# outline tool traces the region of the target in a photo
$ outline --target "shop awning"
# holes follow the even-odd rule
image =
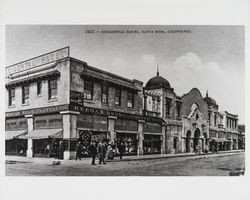
[[[26,134],[27,134],[27,130],[17,130],[15,131],[5,131],[5,140],[9,140],[13,139],[18,138]]]
[[[159,133],[147,132],[143,132],[143,134],[148,135],[156,135],[161,136],[162,134],[163,133]]]
[[[223,138],[219,138],[223,141],[221,142],[232,142],[230,140]]]
[[[26,139],[38,139],[55,138],[62,138],[63,136],[63,134],[62,129],[37,129],[39,130],[34,130],[28,133],[28,134],[21,137],[19,138]]]
[[[222,142],[222,140],[218,138],[212,137],[210,137],[210,139],[216,142]]]

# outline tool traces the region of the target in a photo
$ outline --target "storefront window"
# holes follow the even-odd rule
[[[42,82],[40,81],[38,82],[37,83],[37,95],[41,95],[42,89]]]
[[[132,92],[128,92],[127,97],[127,107],[129,108],[133,108],[134,106],[134,94]]]
[[[102,93],[101,97],[102,103],[108,103],[108,86],[104,84],[103,86],[102,84]]]
[[[84,99],[91,100],[93,99],[93,83],[94,82],[85,80],[84,83]]]
[[[10,90],[9,88],[9,106],[16,104],[15,103],[15,88],[11,88]]]
[[[158,135],[144,135],[144,144],[143,142],[144,150],[144,154],[149,154],[160,153],[161,147],[161,143],[160,136]]]
[[[115,91],[115,105],[120,106],[121,104],[121,89],[116,88]]]
[[[116,146],[117,146],[121,143],[123,143],[125,147],[125,153],[123,153],[129,155],[133,155],[137,154],[137,143],[136,134],[124,133],[117,133],[117,139]]]
[[[52,79],[48,81],[49,91],[49,99],[56,98],[57,96],[57,79]]]
[[[170,115],[170,111],[172,99],[168,98],[166,98],[166,116],[169,116]]]
[[[181,107],[181,103],[179,102],[178,101],[176,105],[177,117],[180,117]]]
[[[29,85],[25,85],[27,86],[23,86],[22,89],[22,103],[24,104],[29,103]]]

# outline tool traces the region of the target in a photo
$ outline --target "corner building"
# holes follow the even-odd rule
[[[84,62],[69,56],[69,46],[25,61],[6,68],[6,101],[5,126],[6,154],[33,157],[46,156],[51,157],[58,156],[64,159],[75,159],[77,141],[82,142],[86,149],[87,155],[90,142],[106,141],[115,145],[122,142],[126,145],[125,154],[130,155],[155,154],[165,153],[170,154],[192,152],[196,151],[198,146],[204,151],[208,146],[210,151],[232,149],[237,149],[238,138],[237,125],[238,116],[225,112],[220,114],[216,102],[209,102],[208,97],[203,98],[199,90],[195,88],[181,97],[176,94],[168,81],[157,73],[155,77],[151,78],[144,87],[142,82],[135,79],[131,80],[91,66]]]

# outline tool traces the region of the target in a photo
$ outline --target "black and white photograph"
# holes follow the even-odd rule
[[[21,0],[0,0],[0,90],[2,97],[0,101],[0,200],[107,200],[156,200],[160,199],[189,200],[250,200],[249,183],[249,142],[247,134],[249,125],[249,106],[250,96],[249,89],[250,39],[250,0],[128,0],[124,1],[114,0],[99,1],[95,0]]]
[[[5,151],[5,172],[7,176],[206,176],[237,176],[244,175],[245,167],[244,62],[244,26],[216,26],[135,25],[7,25],[6,30],[6,51],[7,61],[6,72]]]

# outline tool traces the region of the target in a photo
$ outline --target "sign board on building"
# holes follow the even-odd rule
[[[45,107],[33,109],[22,110],[18,111],[8,112],[5,113],[5,117],[7,118],[11,117],[15,117],[29,115],[33,115],[42,114],[53,113],[63,111],[68,111],[69,109],[69,104],[63,104],[65,105],[53,106],[49,107]]]
[[[69,57],[70,50],[69,47],[64,47],[66,48],[59,49],[55,51],[39,56],[22,62],[6,67],[6,76],[27,70],[37,67],[41,66],[42,65],[51,63]]]

